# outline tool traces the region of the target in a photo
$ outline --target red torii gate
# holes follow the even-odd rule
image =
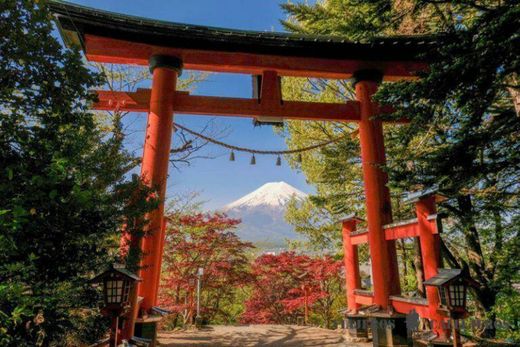
[[[427,279],[436,274],[438,263],[438,240],[428,216],[435,213],[435,206],[431,200],[417,202],[418,221],[413,227],[391,226],[392,216],[387,176],[382,169],[385,163],[382,120],[373,117],[383,111],[371,99],[381,81],[394,81],[414,77],[417,72],[427,68],[427,63],[421,56],[435,47],[435,41],[429,38],[401,37],[376,39],[370,43],[350,42],[340,38],[243,31],[163,22],[101,11],[61,2],[51,2],[63,40],[69,45],[80,46],[89,61],[109,63],[148,65],[153,75],[152,88],[128,92],[97,91],[100,100],[93,107],[99,110],[119,110],[148,113],[148,117],[141,172],[146,183],[159,188],[160,199],[164,202],[174,113],[247,117],[269,116],[290,119],[354,122],[358,123],[366,200],[367,232],[354,234],[356,220],[347,220],[343,222],[349,308],[356,312],[359,304],[376,304],[385,312],[391,307],[398,312],[406,313],[413,306],[398,298],[400,292],[395,239],[405,236],[420,236]],[[250,99],[198,96],[176,90],[176,82],[182,68],[204,71],[239,73],[262,76],[259,97]],[[357,100],[343,103],[318,103],[283,100],[280,88],[279,76],[291,76],[346,79],[353,77]],[[140,273],[143,280],[139,286],[138,295],[143,298],[140,308],[147,313],[156,305],[159,283],[164,231],[164,203],[149,215],[151,236],[144,239],[142,249],[145,255]],[[355,246],[362,242],[368,242],[372,260],[374,292],[369,295],[356,294],[359,284]],[[437,294],[428,289],[428,309],[419,308],[418,313],[427,318],[435,318],[434,310],[438,304],[433,297]],[[132,336],[139,305],[135,296],[133,314],[124,330],[125,337]]]
[[[436,202],[443,198],[432,190],[409,196],[408,202],[415,203],[416,218],[389,224],[383,226],[383,236],[385,240],[390,241],[407,238],[419,238],[421,254],[424,271],[424,275],[426,279],[436,276],[441,265],[440,244],[439,234],[442,230],[441,219],[436,210]],[[361,305],[376,305],[375,296],[377,292],[375,285],[373,292],[361,289],[361,283],[357,247],[362,244],[371,243],[369,228],[357,230],[357,224],[364,221],[354,216],[348,216],[342,220],[342,229],[344,252],[344,259],[346,274],[347,300],[348,310],[351,315],[356,316]],[[448,338],[449,331],[444,322],[447,316],[440,311],[440,302],[436,287],[426,286],[426,298],[407,298],[397,295],[392,295],[388,298],[391,306],[398,313],[407,314],[415,310],[420,317],[428,319],[432,322],[432,328],[441,340]]]

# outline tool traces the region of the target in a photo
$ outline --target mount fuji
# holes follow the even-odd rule
[[[236,233],[243,240],[252,242],[260,246],[272,247],[275,246],[285,246],[285,239],[302,239],[302,236],[296,233],[290,225],[285,221],[284,216],[289,201],[294,198],[301,201],[308,195],[284,182],[271,182],[263,185],[254,191],[233,202],[223,207],[221,211],[234,218],[238,218],[242,220],[237,229]]]

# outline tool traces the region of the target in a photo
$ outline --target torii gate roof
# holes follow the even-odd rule
[[[174,55],[182,59],[186,69],[209,71],[259,74],[267,70],[274,70],[280,75],[331,78],[349,78],[356,70],[367,69],[377,69],[383,72],[386,80],[392,80],[413,77],[419,71],[427,68],[427,56],[436,50],[437,40],[430,36],[400,36],[375,38],[370,42],[353,42],[340,37],[295,35],[288,33],[247,31],[168,22],[104,11],[59,1],[51,1],[51,9],[55,16],[63,38],[67,45],[80,44],[88,60],[100,62],[147,65],[150,57],[155,54],[165,54]]]

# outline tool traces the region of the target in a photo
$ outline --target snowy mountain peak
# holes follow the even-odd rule
[[[282,181],[283,182],[272,182],[264,184],[256,190],[233,202],[223,207],[224,212],[234,209],[240,208],[253,208],[262,206],[267,207],[283,207],[294,197],[299,200],[303,199],[308,195],[301,191]]]

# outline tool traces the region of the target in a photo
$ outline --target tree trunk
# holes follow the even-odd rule
[[[424,273],[422,260],[422,256],[419,238],[414,238],[414,253],[413,260],[414,264],[417,283],[417,291],[421,297],[425,297],[425,290],[423,282],[424,282]]]
[[[483,251],[481,245],[477,227],[474,218],[474,211],[470,195],[466,195],[457,197],[458,206],[461,213],[460,218],[461,225],[467,249],[467,262],[473,278],[477,283],[472,289],[477,305],[477,309],[476,316],[483,321],[490,318],[486,314],[491,311],[496,301],[497,291],[492,288],[492,273],[486,267]],[[490,338],[495,336],[496,330],[493,324],[486,324],[477,332],[479,336]]]
[[[408,284],[407,278],[409,270],[408,267],[408,256],[406,248],[405,240],[404,239],[400,239],[396,244],[397,245],[401,248],[402,256],[401,256],[403,268],[404,278],[403,282],[403,286],[406,287]]]
[[[519,85],[519,79],[517,74],[513,74],[508,80],[508,81],[511,85],[516,87],[508,87],[507,89],[510,94],[517,116],[520,116],[520,90],[517,86]]]
[[[446,260],[450,267],[453,268],[461,268],[464,266],[460,263],[465,264],[465,262],[458,259],[455,256],[450,250],[444,241],[441,236],[440,242],[441,254],[441,259]]]

